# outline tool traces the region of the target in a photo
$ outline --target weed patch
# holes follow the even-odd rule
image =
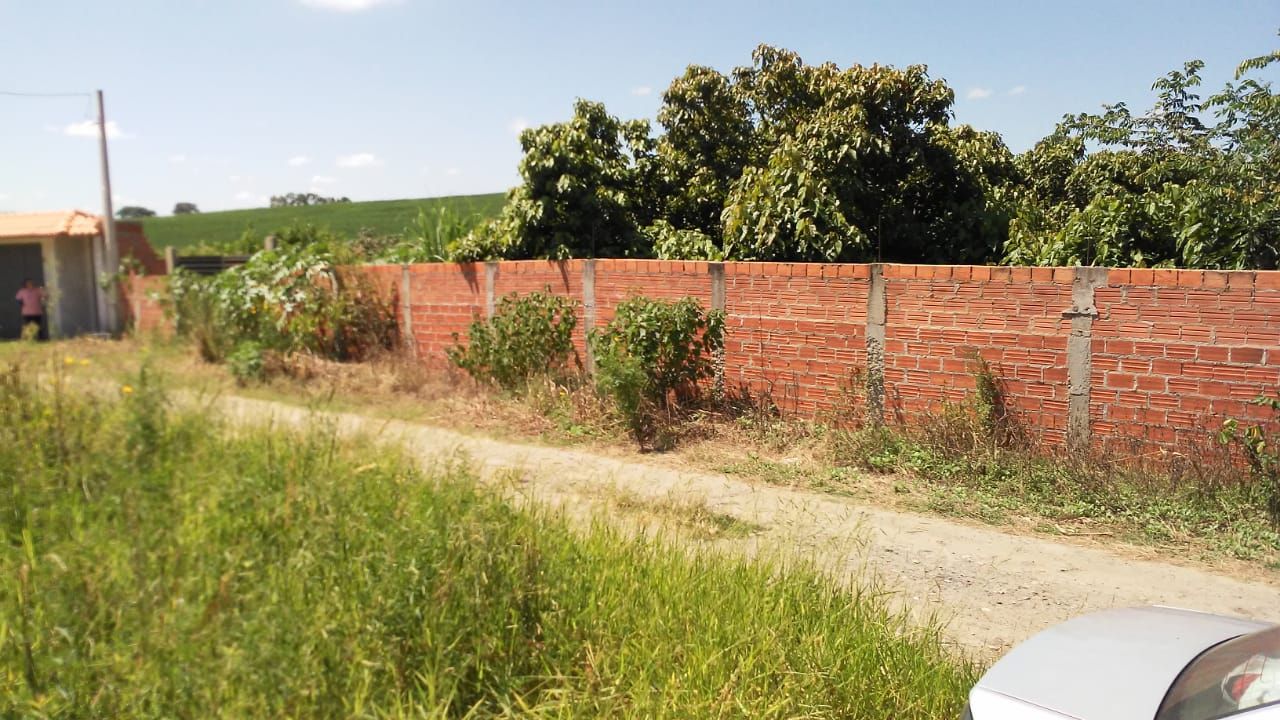
[[[957,717],[977,669],[946,655],[935,627],[914,627],[870,590],[851,594],[808,570],[694,553],[625,537],[601,527],[579,532],[553,516],[515,508],[477,489],[469,468],[447,461],[424,473],[392,450],[339,439],[328,430],[231,432],[215,418],[170,405],[151,376],[139,376],[106,400],[67,391],[59,379],[40,387],[12,373],[0,378],[0,533],[0,578],[0,716],[190,717],[211,711],[227,717],[715,717]],[[717,534],[743,531],[724,517],[681,506],[669,511]]]

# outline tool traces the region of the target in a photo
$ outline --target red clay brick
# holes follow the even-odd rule
[[[1217,271],[1205,271],[1203,279],[1203,286],[1206,288],[1227,288],[1228,276],[1226,273]]]
[[[1262,348],[1248,347],[1234,347],[1230,349],[1230,360],[1235,363],[1252,364],[1259,364],[1264,362],[1265,352]]]
[[[1136,286],[1151,286],[1156,284],[1155,279],[1155,271],[1148,269],[1142,269],[1136,268],[1130,270],[1130,284]]]
[[[1197,288],[1204,286],[1204,272],[1201,270],[1179,270],[1177,273],[1177,283],[1178,287]]]
[[[1255,273],[1254,284],[1254,288],[1261,290],[1280,290],[1280,271],[1259,271]]]

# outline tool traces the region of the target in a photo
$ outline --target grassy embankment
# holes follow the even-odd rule
[[[147,218],[143,222],[145,235],[156,250],[171,246],[181,248],[234,241],[250,226],[261,234],[299,222],[326,228],[342,236],[353,237],[363,229],[378,234],[398,234],[411,224],[421,209],[431,213],[441,206],[447,207],[456,216],[464,218],[475,216],[486,218],[497,215],[506,199],[503,193],[479,195],[344,203],[304,207],[263,208]]]
[[[172,406],[151,380],[134,379],[107,400],[68,392],[60,376],[91,370],[74,358],[53,365],[39,385],[12,372],[0,379],[0,526],[4,534],[0,581],[0,716],[193,717],[756,717],[955,718],[976,669],[943,653],[934,630],[910,628],[872,592],[849,594],[811,572],[687,551],[620,535],[603,527],[573,530],[561,519],[514,506],[475,487],[470,469],[455,462],[420,471],[391,450],[339,439],[322,428],[303,433],[235,431],[204,413]]]
[[[967,406],[940,415],[924,427],[887,431],[845,429],[839,413],[819,422],[799,422],[763,412],[735,415],[699,414],[679,429],[679,445],[668,457],[687,466],[782,486],[809,488],[893,508],[950,516],[1032,533],[1127,546],[1140,556],[1201,562],[1239,575],[1269,574],[1280,568],[1280,529],[1269,522],[1260,486],[1242,468],[1230,466],[1224,450],[1206,443],[1167,468],[1136,468],[1102,458],[1074,457],[1050,450],[992,444]],[[175,382],[204,393],[233,393],[322,409],[434,424],[505,439],[533,439],[555,445],[588,445],[607,452],[629,452],[625,427],[608,413],[588,389],[540,385],[518,397],[489,392],[396,357],[361,365],[317,363],[315,375],[301,379],[282,377],[238,388],[225,368],[200,362],[188,346],[162,341],[113,343],[81,340],[41,345],[0,344],[0,361],[38,363],[61,360],[67,352],[93,358],[94,366],[81,370],[108,379],[135,372],[144,357],[169,371]],[[856,396],[842,415],[858,414]]]
[[[817,422],[794,421],[762,412],[735,415],[698,414],[676,431],[681,437],[669,460],[702,469],[781,486],[808,488],[893,508],[950,516],[1028,532],[1127,546],[1141,556],[1195,561],[1245,576],[1280,570],[1280,529],[1269,522],[1261,489],[1243,468],[1230,466],[1224,449],[1205,444],[1170,468],[1136,468],[1102,458],[1072,457],[1052,450],[991,444],[968,408],[960,406],[919,428],[886,431],[845,428],[838,414]],[[553,445],[588,445],[607,452],[630,452],[625,427],[586,389],[540,384],[518,397],[493,393],[396,357],[365,364],[316,363],[314,375],[300,379],[281,377],[239,388],[225,368],[200,362],[189,347],[177,342],[131,341],[120,343],[80,340],[40,345],[0,344],[0,362],[42,363],[61,360],[67,352],[93,358],[94,364],[82,370],[107,379],[136,371],[143,357],[166,369],[181,386],[207,394],[232,393],[321,409],[433,424],[504,439],[533,439]],[[844,416],[858,413],[856,396]]]

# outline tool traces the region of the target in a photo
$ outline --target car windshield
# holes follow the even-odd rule
[[[1214,646],[1202,653],[1183,670],[1167,693],[1155,720],[1210,720],[1227,717],[1262,706],[1280,703],[1280,626],[1241,636]]]

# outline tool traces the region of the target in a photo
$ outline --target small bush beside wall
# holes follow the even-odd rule
[[[580,370],[581,364],[572,343],[573,332],[576,326],[576,301],[549,293],[536,292],[523,296],[509,294],[500,300],[492,318],[474,321],[470,327],[466,345],[458,344],[448,350],[449,361],[480,382],[490,383],[509,391],[519,391],[531,379],[540,375],[567,376]]]

